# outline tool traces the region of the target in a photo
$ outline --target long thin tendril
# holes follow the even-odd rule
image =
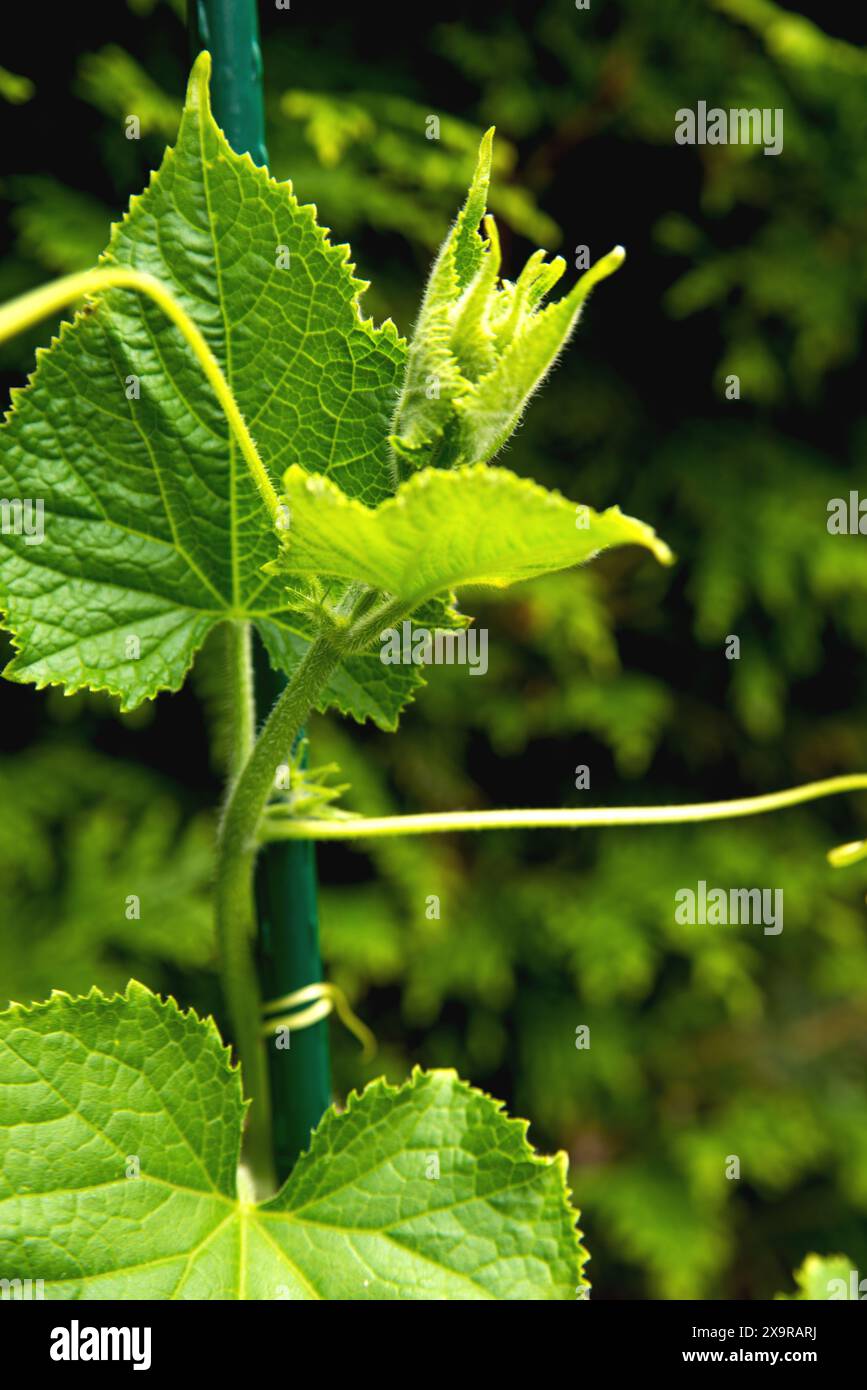
[[[814,782],[777,792],[732,800],[679,805],[600,808],[574,808],[465,811],[372,818],[351,816],[316,819],[293,818],[278,807],[268,807],[260,832],[263,840],[298,839],[336,840],[501,829],[558,828],[562,829],[694,823],[745,817],[774,811],[841,793],[867,790],[867,773],[854,773]],[[858,842],[829,853],[831,864],[855,862]]]

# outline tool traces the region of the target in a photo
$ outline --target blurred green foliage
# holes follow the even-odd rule
[[[478,156],[478,129],[451,116],[426,111],[423,105],[399,96],[370,93],[355,93],[351,101],[326,94],[294,89],[286,92],[277,107],[270,165],[278,177],[290,177],[298,187],[316,188],[316,201],[342,238],[361,224],[402,234],[434,252],[446,233],[453,210],[463,202]],[[490,208],[517,232],[537,243],[555,247],[561,238],[557,224],[540,210],[526,189],[506,181],[516,162],[516,148],[502,137],[495,145]]]
[[[35,91],[34,84],[27,78],[11,72],[4,68],[0,68],[0,99],[12,104],[23,104],[31,99]]]
[[[853,1270],[852,1262],[844,1255],[824,1257],[811,1253],[794,1273],[796,1292],[792,1294],[778,1293],[777,1299],[801,1301],[829,1300],[833,1297],[839,1299],[843,1287],[846,1291],[842,1296],[846,1301],[854,1297],[860,1301],[861,1296],[857,1291],[860,1280],[857,1272]],[[853,1271],[855,1276],[854,1282],[852,1278]]]
[[[394,737],[318,719],[310,730],[314,763],[339,763],[350,808],[370,814],[480,806],[651,803],[746,795],[863,767],[867,690],[867,555],[862,538],[827,534],[826,503],[860,484],[867,417],[857,361],[867,297],[867,107],[862,99],[866,52],[799,15],[762,0],[627,0],[615,9],[544,1],[415,16],[407,43],[355,7],[336,7],[324,36],[313,16],[263,16],[271,162],[321,213],[373,284],[364,307],[410,331],[431,253],[459,203],[480,131],[496,123],[501,165],[495,184],[508,275],[534,246],[628,246],[628,265],[588,309],[575,341],[508,452],[508,465],[595,507],[617,503],[654,524],[680,557],[671,575],[619,551],[596,566],[497,596],[464,595],[464,605],[491,634],[486,679],[438,669]],[[863,797],[723,826],[390,840],[321,849],[323,946],[329,973],[380,1038],[380,1057],[366,1070],[351,1039],[333,1030],[338,1091],[381,1071],[402,1078],[411,1062],[453,1066],[530,1118],[536,1143],[567,1148],[597,1296],[759,1298],[788,1287],[807,1250],[846,1250],[867,1270],[867,866],[830,870],[824,851],[863,832]],[[0,993],[22,998],[138,977],[200,1006],[213,999],[207,923],[211,777],[191,730],[198,715],[179,697],[159,704],[152,731],[123,728],[123,762],[87,750],[95,730],[113,726],[105,704],[68,722],[59,748],[53,719],[2,770],[0,853],[7,892],[0,943]],[[11,236],[0,285],[3,295],[91,261],[173,131],[185,62],[183,31],[165,5],[136,3],[126,30],[73,53],[68,85],[97,175],[13,163],[2,185]],[[675,110],[697,103],[784,109],[785,150],[773,159],[748,146],[675,147]],[[785,930],[677,926],[673,893],[702,879],[714,886],[783,888]],[[182,734],[171,780],[142,770],[162,730]],[[122,904],[137,886],[158,911],[128,923]],[[10,373],[28,371],[33,342],[18,342],[0,360]],[[212,653],[201,662],[200,689],[218,704]],[[36,95],[23,111],[53,101],[33,66]],[[125,140],[123,118],[141,116],[142,141]],[[825,1296],[802,1270],[795,1297]],[[590,790],[575,789],[576,766],[590,767]],[[740,660],[724,657],[729,635],[740,637]],[[725,1177],[728,1156],[740,1157],[740,1180]],[[580,1024],[590,1026],[590,1049],[574,1045]],[[740,377],[740,399],[725,396],[729,375]]]
[[[0,768],[0,873],[3,885],[3,930],[0,934],[0,1004],[48,997],[53,987],[84,994],[95,984],[107,991],[122,989],[131,976],[171,982],[167,967],[204,971],[212,965],[214,952],[210,886],[213,873],[213,827],[209,815],[183,816],[171,787],[144,767],[120,763],[64,740],[48,740],[5,760]]]

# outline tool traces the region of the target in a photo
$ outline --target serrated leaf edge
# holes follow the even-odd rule
[[[186,1023],[192,1023],[218,1045],[229,1075],[240,1078],[240,1064],[231,1061],[231,1048],[225,1044],[212,1015],[200,1015],[192,1006],[183,1010],[173,995],[160,995],[132,977],[124,990],[106,994],[96,984],[84,995],[73,995],[64,990],[54,989],[47,1000],[32,1001],[28,1004],[12,1001],[0,1013],[0,1024],[9,1017],[23,1018],[48,1012],[60,1005],[65,1007],[79,1003],[122,1004],[146,1003],[167,1014],[174,1014]],[[244,1100],[245,1109],[250,1103]]]
[[[353,1113],[371,1097],[382,1096],[393,1102],[416,1090],[422,1084],[445,1080],[465,1095],[479,1099],[496,1114],[498,1122],[505,1124],[510,1132],[517,1137],[522,1158],[537,1168],[547,1170],[556,1169],[562,1178],[557,1190],[562,1199],[562,1209],[568,1215],[573,1248],[581,1284],[590,1287],[584,1277],[584,1267],[590,1256],[582,1243],[583,1231],[576,1226],[581,1213],[572,1203],[573,1192],[568,1180],[569,1161],[567,1153],[561,1149],[550,1155],[540,1154],[528,1139],[530,1121],[506,1112],[506,1103],[461,1078],[454,1068],[423,1068],[416,1063],[406,1081],[392,1085],[384,1076],[373,1079],[360,1090],[355,1088],[348,1093],[345,1104],[340,1110],[335,1104],[327,1111],[311,1136],[310,1145],[302,1151],[290,1176],[275,1196],[258,1208],[264,1212],[283,1195],[303,1166],[316,1160],[312,1153],[317,1140],[345,1115]]]

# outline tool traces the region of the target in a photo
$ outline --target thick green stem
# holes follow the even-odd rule
[[[260,821],[278,773],[319,692],[341,658],[343,647],[337,633],[317,637],[278,699],[241,772],[233,782],[221,822],[218,841],[216,900],[222,976],[247,1092],[252,1101],[246,1153],[260,1191],[274,1190],[275,1182],[267,1063],[261,1036],[261,999],[253,948],[256,932],[254,873]]]
[[[228,764],[230,784],[237,779],[250,756],[255,740],[255,702],[252,657],[251,625],[246,622],[233,622],[227,625],[227,676],[230,690],[231,722]]]
[[[287,753],[321,689],[341,659],[345,645],[337,634],[326,633],[315,639],[276,703],[257,740],[254,749],[234,787],[226,806],[220,830],[220,843],[226,853],[254,850],[258,823],[267,800],[271,793],[278,768],[286,762]]]

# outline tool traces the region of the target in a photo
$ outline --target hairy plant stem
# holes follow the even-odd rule
[[[228,753],[228,770],[230,786],[235,782],[250,756],[255,740],[255,698],[252,655],[252,631],[249,622],[234,621],[227,624],[227,674],[231,712],[230,727],[231,744]]]
[[[233,778],[220,825],[217,854],[216,913],[223,988],[231,1019],[247,1097],[252,1101],[247,1134],[246,1155],[259,1195],[266,1196],[276,1188],[272,1142],[268,1071],[261,1033],[261,998],[254,957],[256,926],[254,871],[262,813],[273,788],[276,772],[285,759],[323,686],[345,652],[348,633],[334,629],[315,639],[273,708],[242,767]],[[243,676],[238,662],[239,703]]]

